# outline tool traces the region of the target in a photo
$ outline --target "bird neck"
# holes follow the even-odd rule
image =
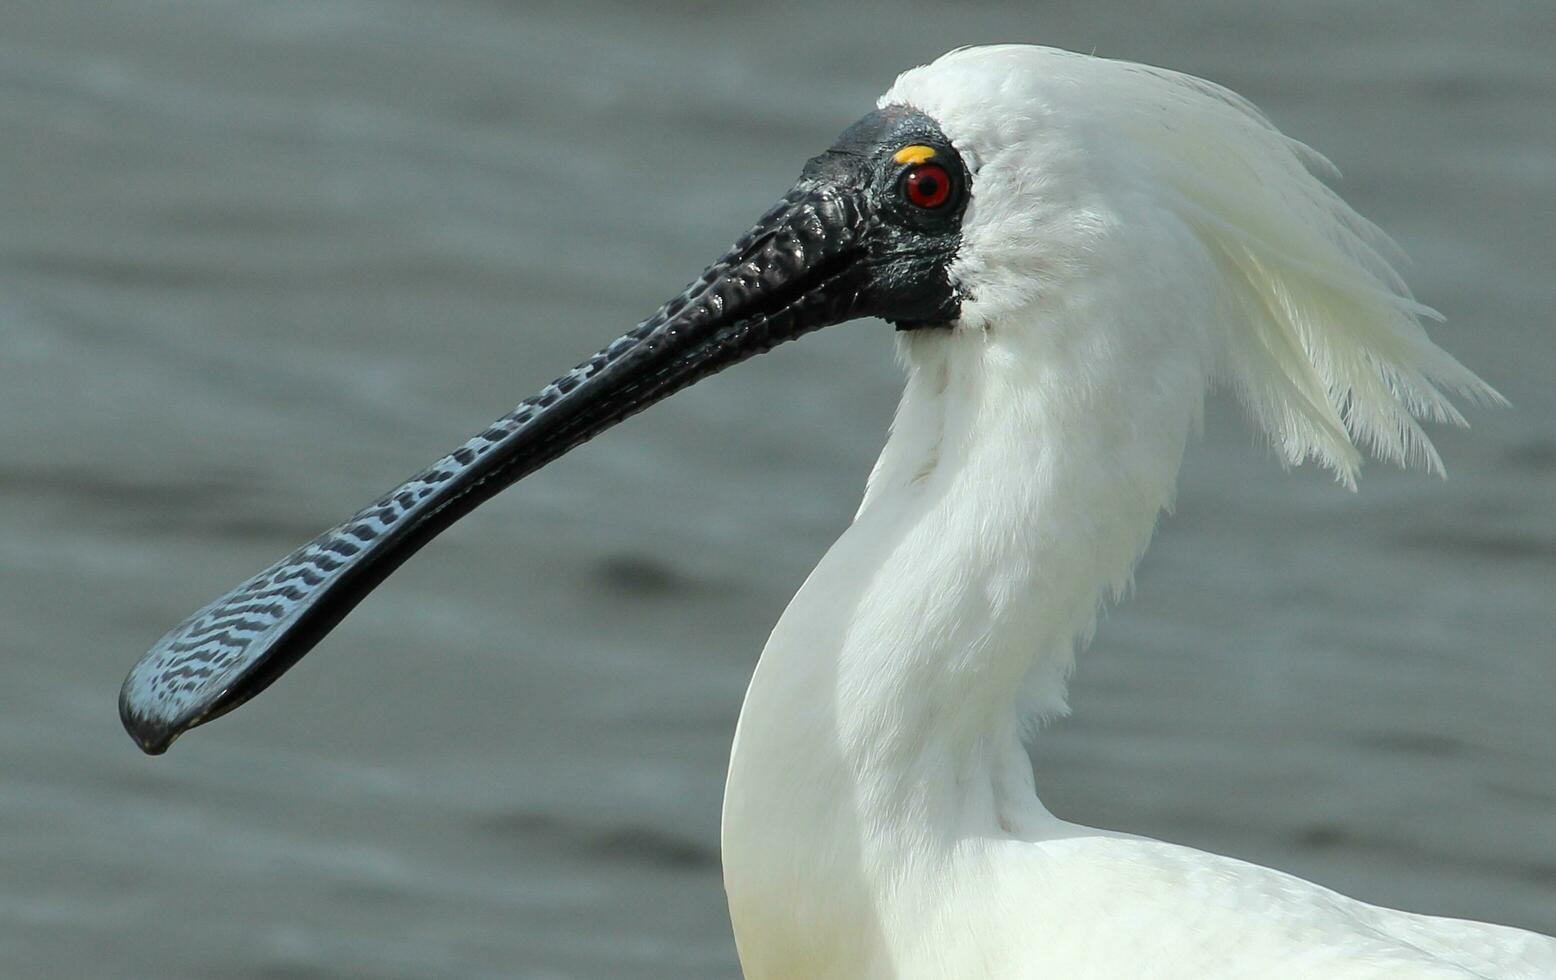
[[[1025,713],[1060,713],[1075,649],[1092,634],[1100,602],[1124,591],[1161,510],[1169,505],[1187,436],[1197,423],[1208,371],[1201,354],[1135,338],[1110,344],[1079,324],[1052,317],[1006,330],[925,330],[902,337],[909,377],[899,412],[856,519],[813,572],[779,622],[759,662],[742,711],[732,755],[724,812],[726,883],[736,924],[762,918],[755,906],[792,899],[810,902],[824,920],[795,927],[822,931],[850,901],[842,893],[878,894],[881,878],[969,838],[1042,835],[1045,820],[1022,743]],[[818,889],[835,900],[817,904]]]

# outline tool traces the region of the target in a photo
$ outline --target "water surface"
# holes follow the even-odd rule
[[[727,245],[903,69],[964,41],[1033,40],[1170,65],[1230,84],[1340,163],[1346,196],[1401,239],[1418,295],[1447,314],[1440,340],[1512,399],[1515,412],[1475,412],[1473,431],[1438,436],[1451,480],[1372,467],[1354,496],[1313,470],[1285,473],[1220,401],[1129,603],[1109,615],[1073,683],[1074,716],[1044,735],[1036,755],[1043,798],[1061,815],[1268,862],[1376,902],[1556,930],[1556,404],[1550,216],[1556,213],[1556,19],[1549,4],[1090,4],[1036,12],[1026,3],[762,4],[237,2],[55,1],[0,5],[0,960],[15,977],[733,977],[736,967],[717,872],[718,803],[732,723],[757,652],[783,605],[852,513],[900,385],[884,324],[839,327],[719,377],[630,422],[508,493],[422,553],[265,698],[152,760],[120,732],[113,704],[123,671],[169,624],[440,454],[649,311]]]

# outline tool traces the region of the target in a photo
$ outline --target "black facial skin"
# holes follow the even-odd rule
[[[946,273],[960,243],[960,228],[970,177],[960,157],[930,118],[899,105],[871,113],[846,131],[831,149],[810,161],[789,193],[703,275],[648,318],[427,469],[205,607],[167,633],[132,669],[121,690],[119,708],[125,727],[143,751],[159,755],[183,732],[232,710],[264,690],[318,643],[375,587],[432,538],[501,490],[634,413],[715,372],[817,329],[861,317],[880,316],[902,329],[951,328],[962,302]],[[904,195],[905,166],[893,160],[898,149],[915,144],[934,148],[930,163],[943,167],[951,182],[950,195],[935,208],[916,207]]]
[[[959,315],[961,298],[949,278],[948,268],[961,244],[960,230],[971,178],[962,159],[931,118],[907,106],[891,106],[868,114],[844,132],[829,150],[808,162],[800,180],[812,179],[852,190],[871,222],[861,241],[877,310],[876,315],[903,330],[948,326]],[[901,179],[911,166],[894,162],[895,151],[908,145],[924,145],[936,150],[930,161],[946,169],[954,185],[945,203],[934,210],[919,209],[907,201],[902,192]]]

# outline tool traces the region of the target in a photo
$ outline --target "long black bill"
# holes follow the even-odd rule
[[[855,199],[823,181],[804,180],[703,276],[649,318],[422,473],[210,604],[167,633],[132,669],[121,688],[120,715],[128,732],[146,753],[161,754],[185,731],[224,714],[260,693],[315,646],[359,601],[432,538],[501,490],[634,413],[712,373],[821,327],[870,314],[867,277],[859,258],[865,220]]]

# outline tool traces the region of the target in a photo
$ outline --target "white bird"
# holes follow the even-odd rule
[[[1496,403],[1496,393],[1427,338],[1416,304],[1389,263],[1390,242],[1315,177],[1330,165],[1221,86],[1172,71],[1030,46],[964,48],[902,75],[873,111],[807,166],[795,188],[699,280],[649,319],[428,470],[177,626],[132,671],[120,700],[125,725],[148,752],[245,701],[278,677],[411,553],[479,502],[627,415],[711,372],[816,328],[871,314],[896,322],[908,380],[895,422],[854,521],[805,583],[772,633],[747,693],[734,741],[723,808],[723,869],[739,956],[747,978],[1527,978],[1556,976],[1556,940],[1513,928],[1378,909],[1284,873],[1184,847],[1067,823],[1043,808],[1024,743],[1034,721],[1063,712],[1074,654],[1092,635],[1100,605],[1121,596],[1175,488],[1179,466],[1212,385],[1232,387],[1286,463],[1315,460],[1352,485],[1363,453],[1438,470],[1442,464],[1416,419],[1463,423],[1447,394]]]

